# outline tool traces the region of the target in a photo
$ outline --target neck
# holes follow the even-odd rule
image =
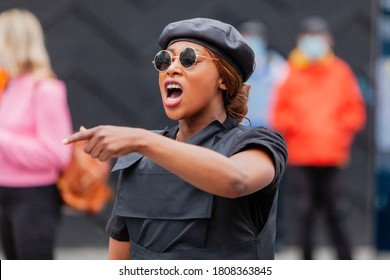
[[[216,120],[217,120],[222,123],[224,123],[227,117],[226,112],[224,112],[224,113],[217,116],[210,117],[200,118],[199,117],[194,120],[184,119],[186,120],[180,120],[179,123],[179,129],[176,138],[177,141],[185,142],[194,135],[198,132],[200,131],[212,122]]]

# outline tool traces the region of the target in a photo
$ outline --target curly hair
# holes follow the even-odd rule
[[[227,114],[235,119],[240,122],[244,119],[248,111],[248,100],[250,89],[250,85],[244,84],[241,77],[233,66],[220,56],[217,54],[211,51],[211,56],[218,59],[215,62],[217,69],[220,74],[227,89],[223,93],[224,107]]]

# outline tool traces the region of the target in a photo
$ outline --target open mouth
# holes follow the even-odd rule
[[[165,87],[164,91],[165,91],[163,102],[165,107],[175,107],[179,105],[181,103],[184,91],[180,83],[176,81],[172,80],[168,81],[166,81],[164,87]]]
[[[183,92],[180,86],[180,85],[172,83],[167,85],[167,100],[174,100],[178,98],[182,95]]]

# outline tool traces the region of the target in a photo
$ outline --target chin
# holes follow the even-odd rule
[[[166,108],[164,108],[165,110],[166,115],[170,120],[177,121],[178,121],[183,118],[182,117],[180,114],[173,112],[171,112],[173,111]]]

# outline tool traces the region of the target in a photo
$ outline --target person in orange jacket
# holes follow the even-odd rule
[[[297,38],[297,46],[290,54],[288,61],[290,67],[288,76],[275,93],[275,103],[271,111],[271,124],[272,128],[282,133],[285,138],[289,152],[288,169],[286,176],[286,183],[295,197],[294,202],[297,208],[296,219],[300,224],[297,228],[303,259],[313,259],[313,230],[316,211],[320,208],[324,209],[331,239],[336,250],[339,259],[352,259],[351,246],[348,241],[345,219],[345,208],[346,204],[343,195],[344,187],[340,180],[342,168],[349,163],[350,152],[354,137],[364,126],[366,117],[364,102],[358,84],[352,71],[348,64],[333,53],[333,40],[327,21],[314,15],[302,20]]]

